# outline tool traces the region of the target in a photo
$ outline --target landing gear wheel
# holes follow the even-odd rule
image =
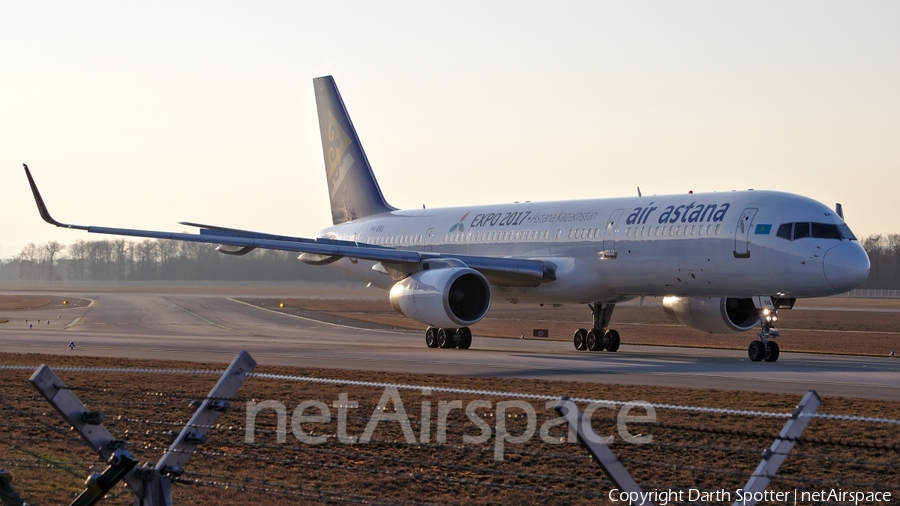
[[[776,342],[772,341],[768,341],[767,343],[765,356],[764,360],[768,362],[773,362],[777,361],[780,353],[779,347]]]
[[[593,329],[588,332],[586,342],[587,346],[590,351],[602,351],[605,346],[605,341],[603,337],[603,331],[601,330]]]
[[[751,361],[756,362],[762,361],[766,355],[766,348],[762,341],[758,340],[751,342],[748,348],[748,356]]]
[[[449,348],[455,347],[454,333],[450,332],[446,329],[440,327],[437,334],[439,347],[444,349]]]
[[[459,328],[457,332],[459,336],[458,344],[457,345],[459,349],[467,349],[471,346],[472,340],[472,334],[469,328],[465,327],[463,328]]]
[[[587,350],[587,345],[586,341],[587,331],[586,329],[579,329],[574,333],[573,340],[574,346],[576,350],[581,351]]]
[[[426,345],[430,348],[437,348],[439,345],[437,337],[438,330],[434,327],[429,326],[426,330],[425,335],[425,339]]]
[[[610,329],[605,332],[606,351],[610,352],[614,352],[618,350],[620,345],[620,338],[619,334],[616,330]]]

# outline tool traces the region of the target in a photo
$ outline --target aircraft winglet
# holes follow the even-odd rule
[[[54,219],[50,214],[46,205],[43,200],[41,195],[27,165],[23,163],[24,169],[30,185],[40,214],[43,220],[58,227],[76,229],[87,230],[89,227],[61,223]]]

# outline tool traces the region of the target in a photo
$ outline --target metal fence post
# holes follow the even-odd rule
[[[111,465],[102,474],[94,473],[87,480],[87,488],[72,505],[94,505],[120,480],[125,481],[134,493],[136,506],[172,506],[171,489],[171,479],[182,474],[184,466],[197,445],[205,442],[207,433],[221,414],[229,409],[228,400],[232,400],[248,375],[257,365],[254,359],[245,351],[241,351],[236,357],[211,391],[207,398],[199,402],[198,409],[167,451],[157,464],[136,467],[137,462],[131,454],[123,450],[126,441],[116,440],[102,424],[105,417],[102,413],[89,411],[47,365],[41,365],[29,380],[81,436],[89,446]],[[0,473],[0,494],[6,506],[5,486],[9,483],[8,474],[6,480]],[[18,506],[24,504],[20,500],[8,504]]]
[[[88,410],[85,406],[68,388],[48,366],[42,364],[29,379],[31,383],[81,436],[90,447],[102,457],[104,461],[110,461],[117,450],[123,449],[126,445],[126,441],[115,439],[102,424],[104,417],[102,413]],[[139,482],[129,474],[121,478],[136,492]]]
[[[109,462],[109,467],[102,473],[93,473],[86,481],[87,487],[69,506],[92,506],[96,504],[106,496],[106,494],[136,466],[138,462],[132,454],[125,450],[120,449],[115,451]]]
[[[756,493],[764,492],[800,436],[811,421],[811,415],[816,412],[821,403],[821,399],[814,390],[809,390],[795,409],[779,435],[770,448],[766,450],[760,463],[743,489],[745,497],[748,492],[752,498]],[[733,506],[753,506],[758,502],[754,499],[747,501],[736,501]]]
[[[575,427],[578,439],[585,448],[590,452],[594,459],[604,472],[619,489],[635,499],[631,502],[631,506],[653,506],[653,503],[646,499],[639,486],[617,457],[603,441],[603,438],[596,434],[592,428],[590,419],[585,419],[575,403],[565,396],[560,399],[555,407],[557,412],[568,420],[569,425]]]
[[[155,466],[147,466],[134,470],[130,475],[140,477],[140,488],[136,491],[135,506],[172,506],[171,489],[171,481],[182,474],[186,463],[198,444],[205,442],[207,433],[219,416],[229,408],[228,400],[232,399],[240,388],[248,375],[258,365],[246,351],[241,351],[236,357],[206,398],[200,404],[197,410],[167,451]]]

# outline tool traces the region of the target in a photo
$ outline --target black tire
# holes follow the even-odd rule
[[[450,338],[449,340],[450,334],[448,334],[447,330],[443,328],[439,328],[437,334],[437,340],[439,347],[444,349],[449,348]]]
[[[605,349],[609,352],[615,352],[619,349],[620,343],[620,337],[618,332],[614,329],[610,329],[606,331],[606,345]]]
[[[578,329],[573,336],[573,341],[575,349],[579,351],[583,351],[587,350],[586,338],[587,334],[586,329]]]
[[[780,353],[779,347],[776,342],[772,341],[767,341],[767,347],[766,352],[764,360],[768,362],[774,362],[778,360]]]
[[[588,332],[586,340],[588,350],[593,351],[602,351],[605,346],[605,342],[603,338],[603,331],[593,329]]]
[[[752,342],[751,342],[748,348],[748,356],[751,361],[756,362],[762,361],[765,358],[766,352],[764,344],[761,341],[757,340]]]
[[[439,330],[434,327],[430,326],[426,329],[425,336],[425,340],[427,347],[432,348],[437,348],[439,345],[437,337],[437,330]]]
[[[459,349],[469,349],[472,343],[472,334],[469,328],[466,327],[458,329],[459,341],[457,345]]]

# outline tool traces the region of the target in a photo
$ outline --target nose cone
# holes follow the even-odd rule
[[[870,266],[868,257],[864,249],[858,243],[852,242],[839,245],[827,250],[823,260],[824,275],[829,284],[841,292],[852,290],[864,282],[868,277]]]

